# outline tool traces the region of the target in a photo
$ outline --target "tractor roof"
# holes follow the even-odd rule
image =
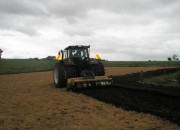
[[[80,48],[85,49],[83,48],[87,49],[85,48],[90,48],[90,44],[89,46],[79,45],[75,45],[73,46],[69,46],[65,48],[65,50],[72,49],[78,49]]]

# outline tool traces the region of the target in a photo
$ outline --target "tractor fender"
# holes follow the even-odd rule
[[[95,65],[99,64],[97,60],[93,58],[90,58],[89,61],[90,66],[91,65]]]

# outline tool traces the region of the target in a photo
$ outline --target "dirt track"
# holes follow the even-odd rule
[[[10,75],[1,75],[0,78],[0,130],[36,129],[38,130],[42,129],[67,130],[78,129],[85,130],[83,129],[93,130],[100,129],[104,130],[109,129],[109,130],[120,129],[147,129],[145,130],[166,129],[180,129],[180,127],[175,124],[169,123],[168,121],[164,121],[160,118],[147,114],[140,113],[131,111],[126,111],[122,109],[103,102],[98,101],[90,97],[81,94],[77,94],[72,92],[66,92],[65,89],[58,89],[53,87],[52,80],[52,72],[41,72],[37,73],[18,74]],[[150,69],[158,69],[156,68],[137,68],[129,67],[131,68],[124,67],[126,68],[106,68],[107,75],[117,75],[130,73]]]

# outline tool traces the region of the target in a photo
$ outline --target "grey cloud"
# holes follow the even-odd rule
[[[92,36],[94,34],[94,30],[93,32],[94,28],[90,26],[89,27],[87,23],[84,22],[86,21],[81,21],[77,20],[80,22],[72,24],[67,24],[62,27],[62,31],[66,34],[70,36],[84,36],[84,37],[88,36]]]
[[[113,11],[121,14],[140,15],[153,15],[157,13],[158,12],[162,12],[172,8],[173,6],[177,6],[178,8],[179,2],[178,0],[170,0],[172,1],[164,0],[132,0],[122,0],[124,1],[114,0],[111,1],[107,0],[102,0],[99,6],[106,9],[107,10]]]
[[[83,29],[85,30],[81,30],[77,28],[73,28],[75,29],[64,29],[64,31],[62,31],[70,36],[90,36],[94,34],[89,30]]]
[[[79,0],[73,1],[75,0],[50,0],[52,1],[46,0],[33,0],[29,1],[25,0],[25,1],[18,0],[8,1],[1,0],[0,3],[0,8],[1,12],[7,13],[18,14],[30,14],[34,15],[39,14],[44,15],[42,14],[56,15],[62,17],[64,17],[68,19],[72,17],[73,18],[77,17],[81,18],[85,17],[90,10],[94,10],[98,9],[107,10],[115,12],[122,14],[130,14],[130,15],[134,14],[140,15],[142,14],[147,15],[155,11],[159,11],[161,12],[170,7],[177,5],[178,8],[179,1],[177,0],[170,0],[172,1],[164,0],[158,0],[160,1],[154,0],[134,0],[136,1],[129,0],[125,0],[121,1],[117,0],[110,0],[112,1],[106,0],[93,0],[89,1]]]
[[[58,1],[49,1],[47,5],[47,7],[49,10],[50,11],[56,13],[54,14],[58,14],[66,16],[75,16],[73,15],[77,16],[75,15],[79,16],[83,16],[83,15],[87,9],[85,5],[86,5],[88,4],[84,1],[78,0],[77,1],[69,0],[65,1],[62,0]]]
[[[44,48],[65,48],[68,44],[66,43],[83,43],[90,43],[92,48],[92,53],[99,53],[109,58],[121,60],[122,59],[154,59],[154,57],[161,59],[167,55],[173,53],[180,55],[178,51],[179,46],[180,20],[179,16],[180,8],[180,1],[176,0],[110,0],[91,0],[87,1],[83,0],[41,0],[12,0],[14,1],[6,0],[0,0],[0,42],[6,47],[6,42],[8,42],[9,37],[13,37],[14,43],[22,41],[15,35],[21,33],[30,36],[30,37],[23,36],[25,42],[27,39],[27,44],[31,44],[30,48],[40,48],[44,45]],[[33,50],[32,55],[42,55],[38,50]],[[45,49],[43,55],[43,56],[52,52]],[[23,51],[18,54],[20,55],[25,55]],[[53,53],[57,49],[52,49]],[[39,43],[39,47],[35,45]]]
[[[33,1],[22,0],[24,1],[19,0],[15,0],[11,1],[7,0],[0,0],[0,29],[12,31],[19,32],[23,34],[26,34],[31,36],[36,35],[38,34],[36,26],[38,26],[39,23],[34,24],[34,21],[38,20],[41,17],[43,17],[47,15],[47,12],[45,8],[37,2],[32,0]]]
[[[42,4],[35,2],[37,1],[31,0],[32,1],[24,0],[0,0],[0,9],[1,13],[10,14],[25,15],[42,15],[47,13],[44,7],[42,6],[40,5]]]
[[[4,15],[0,15],[0,29],[2,30],[6,30],[10,31],[19,32],[23,34],[29,35],[30,36],[34,36],[39,34],[38,31],[38,30],[42,28],[40,27],[46,26],[51,23],[51,20],[47,19],[49,18],[43,17],[36,17],[27,15],[27,16],[16,15],[12,14],[14,15],[8,15],[2,14]]]

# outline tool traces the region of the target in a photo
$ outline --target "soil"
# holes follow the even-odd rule
[[[155,91],[147,91],[148,87],[144,90],[140,89],[134,89],[138,87],[129,85],[133,88],[126,88],[129,86],[122,86],[124,87],[118,86],[114,86],[103,88],[85,89],[87,90],[82,89],[78,91],[75,92],[79,93],[83,93],[83,94],[105,102],[110,103],[118,107],[124,108],[126,110],[132,110],[141,112],[148,113],[158,116],[171,121],[180,125],[180,104],[179,99],[180,101],[179,93],[176,95],[169,95],[169,93],[163,94],[163,91],[158,90],[162,93],[160,93]]]
[[[52,82],[52,72],[51,71],[47,72],[28,73],[8,75],[0,75],[0,130],[22,130],[26,129],[41,130],[41,129],[46,130],[52,129],[53,130],[106,130],[122,130],[135,129],[154,130],[158,129],[167,130],[171,129],[176,130],[180,130],[180,126],[158,117],[153,115],[132,111],[128,111],[123,108],[114,106],[114,105],[104,102],[99,101],[91,97],[84,95],[80,93],[66,92],[65,88],[61,89],[55,88]],[[149,68],[151,67],[137,67],[139,68],[132,67],[126,68],[128,67],[114,67],[112,68],[106,68],[107,75],[118,75],[137,72],[142,71],[140,70],[146,71],[152,69],[154,70],[159,68],[155,67]]]
[[[112,75],[122,75],[134,73],[138,73],[142,71],[144,72],[152,70],[163,69],[165,68],[163,67],[106,67],[105,71],[106,69],[106,74],[107,76]],[[171,67],[165,67],[168,68],[173,68]]]

